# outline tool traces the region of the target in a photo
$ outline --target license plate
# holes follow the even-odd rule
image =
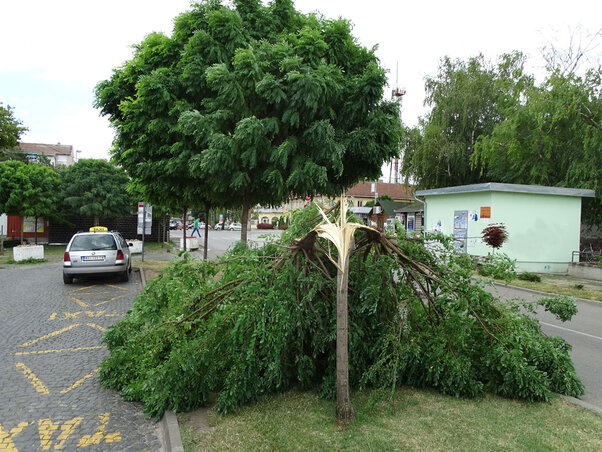
[[[82,261],[104,261],[104,256],[82,256]]]

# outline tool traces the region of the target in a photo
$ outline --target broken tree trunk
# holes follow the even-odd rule
[[[349,382],[348,337],[348,294],[349,252],[344,256],[344,262],[339,252],[337,279],[337,311],[336,328],[337,332],[336,345],[336,417],[339,422],[346,423],[351,423],[355,422],[355,413],[350,399]],[[349,251],[353,249],[354,243],[352,238]]]

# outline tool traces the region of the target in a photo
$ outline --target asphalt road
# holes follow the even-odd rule
[[[224,254],[235,242],[240,240],[241,231],[217,230],[209,230],[209,246],[208,257],[211,259]],[[248,232],[248,243],[252,246],[262,246],[268,238],[266,236],[270,235],[279,237],[282,232],[281,230],[266,230],[250,229]],[[170,233],[171,240],[178,243],[182,236],[182,231],[176,230],[172,230]],[[204,243],[204,230],[201,230],[201,243]],[[192,229],[188,231],[189,236],[192,231]]]
[[[572,347],[570,354],[577,372],[585,387],[585,395],[580,399],[602,409],[602,303],[594,301],[577,299],[578,313],[568,322],[562,322],[546,311],[541,307],[537,308],[537,317],[541,324],[544,332],[551,336],[559,336],[565,339]],[[504,299],[521,298],[528,301],[535,301],[544,296],[549,296],[503,285],[496,284],[492,291]]]
[[[115,277],[80,280],[70,285],[63,284],[61,262],[33,265],[13,265],[0,268],[0,316],[2,323],[0,330],[0,451],[75,450],[100,451],[133,450],[162,450],[159,424],[145,417],[140,404],[126,402],[119,393],[101,386],[98,377],[100,362],[108,353],[101,339],[109,326],[119,321],[132,305],[132,300],[142,287],[138,274],[133,273],[129,282],[117,282]]]

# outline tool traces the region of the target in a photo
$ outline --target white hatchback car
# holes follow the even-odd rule
[[[242,229],[242,227],[241,223],[231,223],[228,228],[231,231],[238,231]]]
[[[66,248],[63,263],[63,280],[65,284],[71,284],[74,278],[91,275],[119,275],[121,281],[128,281],[131,270],[131,257],[129,246],[118,231],[109,231],[103,227],[92,227],[89,232],[79,232],[72,237]]]

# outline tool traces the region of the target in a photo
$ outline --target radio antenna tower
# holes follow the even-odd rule
[[[396,77],[395,86],[392,92],[392,100],[396,101],[398,105],[400,121],[401,121],[401,112],[402,98],[406,93],[405,87],[399,89],[398,76],[398,63],[397,61],[396,70]],[[400,155],[392,160],[390,164],[390,168],[389,183],[392,183],[391,173],[394,172],[394,183],[399,183],[399,168],[401,153],[400,149]]]

